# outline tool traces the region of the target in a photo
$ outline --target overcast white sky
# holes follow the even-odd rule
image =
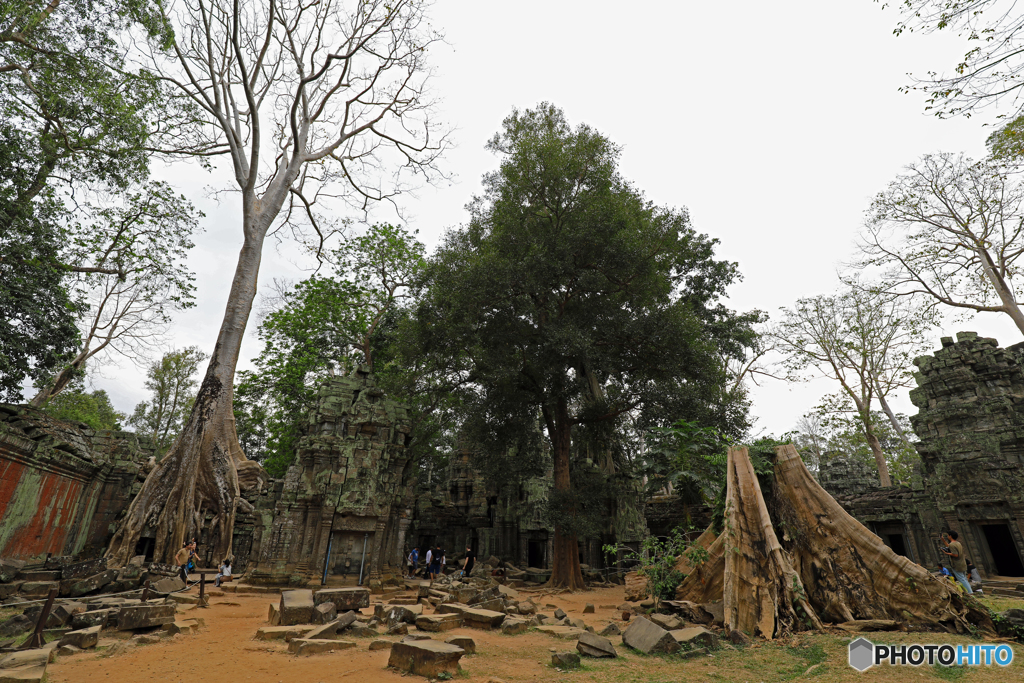
[[[838,265],[849,257],[869,199],[907,164],[929,151],[962,151],[981,157],[992,115],[943,122],[924,113],[923,96],[898,92],[909,74],[948,69],[964,52],[963,43],[950,36],[892,36],[897,14],[870,0],[792,0],[784,4],[750,0],[699,3],[691,1],[633,3],[561,0],[504,2],[438,0],[431,17],[450,43],[433,51],[434,89],[443,100],[440,115],[457,127],[455,148],[446,156],[445,169],[457,176],[451,185],[424,188],[404,201],[409,223],[431,248],[445,229],[465,221],[464,205],[478,189],[481,174],[494,168],[497,160],[482,148],[513,107],[526,108],[546,100],[563,108],[572,123],[586,122],[624,147],[620,170],[657,204],[688,207],[696,228],[721,240],[719,255],[738,262],[744,279],[731,290],[729,305],[737,310],[762,309],[772,313],[800,298],[834,290]],[[199,305],[177,316],[172,345],[213,348],[241,238],[238,214],[230,198],[218,204],[206,198],[204,188],[226,182],[229,178],[179,166],[163,174],[207,213],[190,265],[197,273]],[[758,429],[784,433],[832,387],[823,381],[800,386],[770,381],[752,392]],[[92,384],[109,392],[117,409],[128,412],[144,397],[143,371],[127,365],[104,369]],[[267,248],[259,280],[263,288],[275,277],[302,278],[310,264],[285,245]],[[1020,341],[1016,328],[992,314],[942,330],[970,329],[995,337],[1005,346]],[[252,322],[239,369],[259,351]],[[903,412],[916,412],[904,398],[896,403]]]

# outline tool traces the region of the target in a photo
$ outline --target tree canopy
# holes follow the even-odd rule
[[[544,427],[554,457],[555,496],[570,491],[570,449],[577,430],[612,425],[628,414],[641,426],[667,425],[682,416],[736,433],[746,430],[745,404],[725,403],[727,375],[722,356],[740,356],[753,337],[750,325],[757,315],[738,316],[720,304],[727,286],[739,276],[735,264],[713,258],[716,241],[693,230],[686,211],[657,207],[618,174],[619,147],[585,124],[572,128],[559,108],[544,103],[533,110],[512,112],[487,147],[502,158],[498,170],[484,175],[484,194],[469,204],[470,223],[449,232],[428,265],[425,296],[415,315],[422,352],[444,364],[459,358],[456,374],[464,392],[465,428],[492,453],[505,451],[538,424]],[[555,558],[552,580],[556,585],[579,586],[579,567],[575,536],[556,525]]]

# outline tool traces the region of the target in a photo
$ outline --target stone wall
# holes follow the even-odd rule
[[[364,578],[373,586],[400,572],[405,537],[412,511],[412,490],[405,451],[411,427],[406,407],[385,397],[367,371],[361,368],[350,376],[329,380],[320,390],[318,405],[309,418],[308,434],[299,441],[296,458],[283,480],[272,481],[267,489],[249,498],[254,511],[239,516],[236,526],[236,550],[244,550],[252,565],[249,580],[258,583],[304,583],[312,576],[320,576],[326,565],[328,577],[357,578],[365,550]]]
[[[915,360],[917,386],[909,395],[919,412],[910,419],[919,440],[920,468],[909,487],[879,488],[876,473],[866,464],[837,458],[822,467],[821,484],[853,515],[901,553],[930,569],[950,563],[938,550],[940,533],[956,529],[967,553],[983,575],[1024,576],[1024,471],[1021,467],[1024,456],[1024,344],[1002,349],[994,339],[980,338],[973,332],[958,333],[957,340],[943,337],[941,350]]]
[[[94,431],[83,425],[56,421],[41,411],[26,407],[0,404],[0,558],[43,561],[49,555],[91,557],[105,552],[115,524],[141,486],[139,475],[153,453],[133,433],[114,431]]]

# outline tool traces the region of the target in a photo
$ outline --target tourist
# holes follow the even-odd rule
[[[414,578],[416,574],[418,567],[419,552],[418,548],[413,547],[412,551],[408,556],[408,560],[410,567],[409,578]]]
[[[940,550],[951,558],[951,568],[954,576],[963,586],[968,594],[973,594],[973,591],[967,579],[967,564],[966,559],[962,545],[958,541],[958,534],[955,530],[948,533],[949,542],[946,550]]]
[[[425,567],[424,569],[427,580],[433,580],[433,577],[431,573],[432,569],[432,565],[433,555],[432,551],[428,545],[425,557]]]
[[[440,569],[439,574],[443,576],[445,572],[446,568],[446,552],[442,549],[440,552]]]
[[[219,569],[219,572],[215,579],[215,587],[219,587],[221,582],[222,577],[231,577],[231,561],[229,558],[225,558],[222,564]]]
[[[189,559],[191,555],[191,545],[187,542],[176,554],[174,558],[175,563],[179,568],[179,575],[182,581],[187,584]]]
[[[972,562],[970,558],[967,558],[966,562],[972,588],[976,585],[980,586],[975,589],[975,593],[983,593],[981,588],[982,580],[976,566]]]
[[[462,569],[464,578],[470,576],[475,564],[475,554],[470,546],[466,546],[466,555],[463,567]]]
[[[430,570],[433,578],[437,578],[440,573],[442,550],[440,545],[437,545],[433,553],[432,561]]]

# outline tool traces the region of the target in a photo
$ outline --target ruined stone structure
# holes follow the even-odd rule
[[[113,533],[115,522],[141,487],[140,475],[154,451],[132,433],[116,431],[93,431],[84,425],[61,422],[36,409],[0,404],[0,558],[38,562],[50,555],[92,557],[104,552]]]
[[[938,551],[939,533],[951,529],[957,530],[968,554],[983,575],[1024,576],[1024,389],[1024,344],[1002,349],[994,339],[980,338],[974,333],[959,333],[957,340],[942,338],[942,348],[933,355],[916,359],[918,387],[909,394],[919,413],[910,419],[920,440],[921,469],[909,487],[878,488],[876,475],[865,465],[844,461],[830,463],[821,473],[822,484],[846,509],[881,536],[893,549],[928,567],[949,563]]]
[[[348,377],[330,379],[320,390],[318,404],[309,417],[309,431],[299,442],[296,458],[283,480],[272,481],[269,487],[249,499],[254,511],[237,516],[234,546],[253,583],[304,583],[312,576],[321,576],[326,566],[328,577],[357,578],[362,564],[364,578],[373,586],[401,570],[405,537],[410,521],[413,500],[408,458],[405,451],[411,427],[406,407],[385,397],[367,371],[361,368]]]

